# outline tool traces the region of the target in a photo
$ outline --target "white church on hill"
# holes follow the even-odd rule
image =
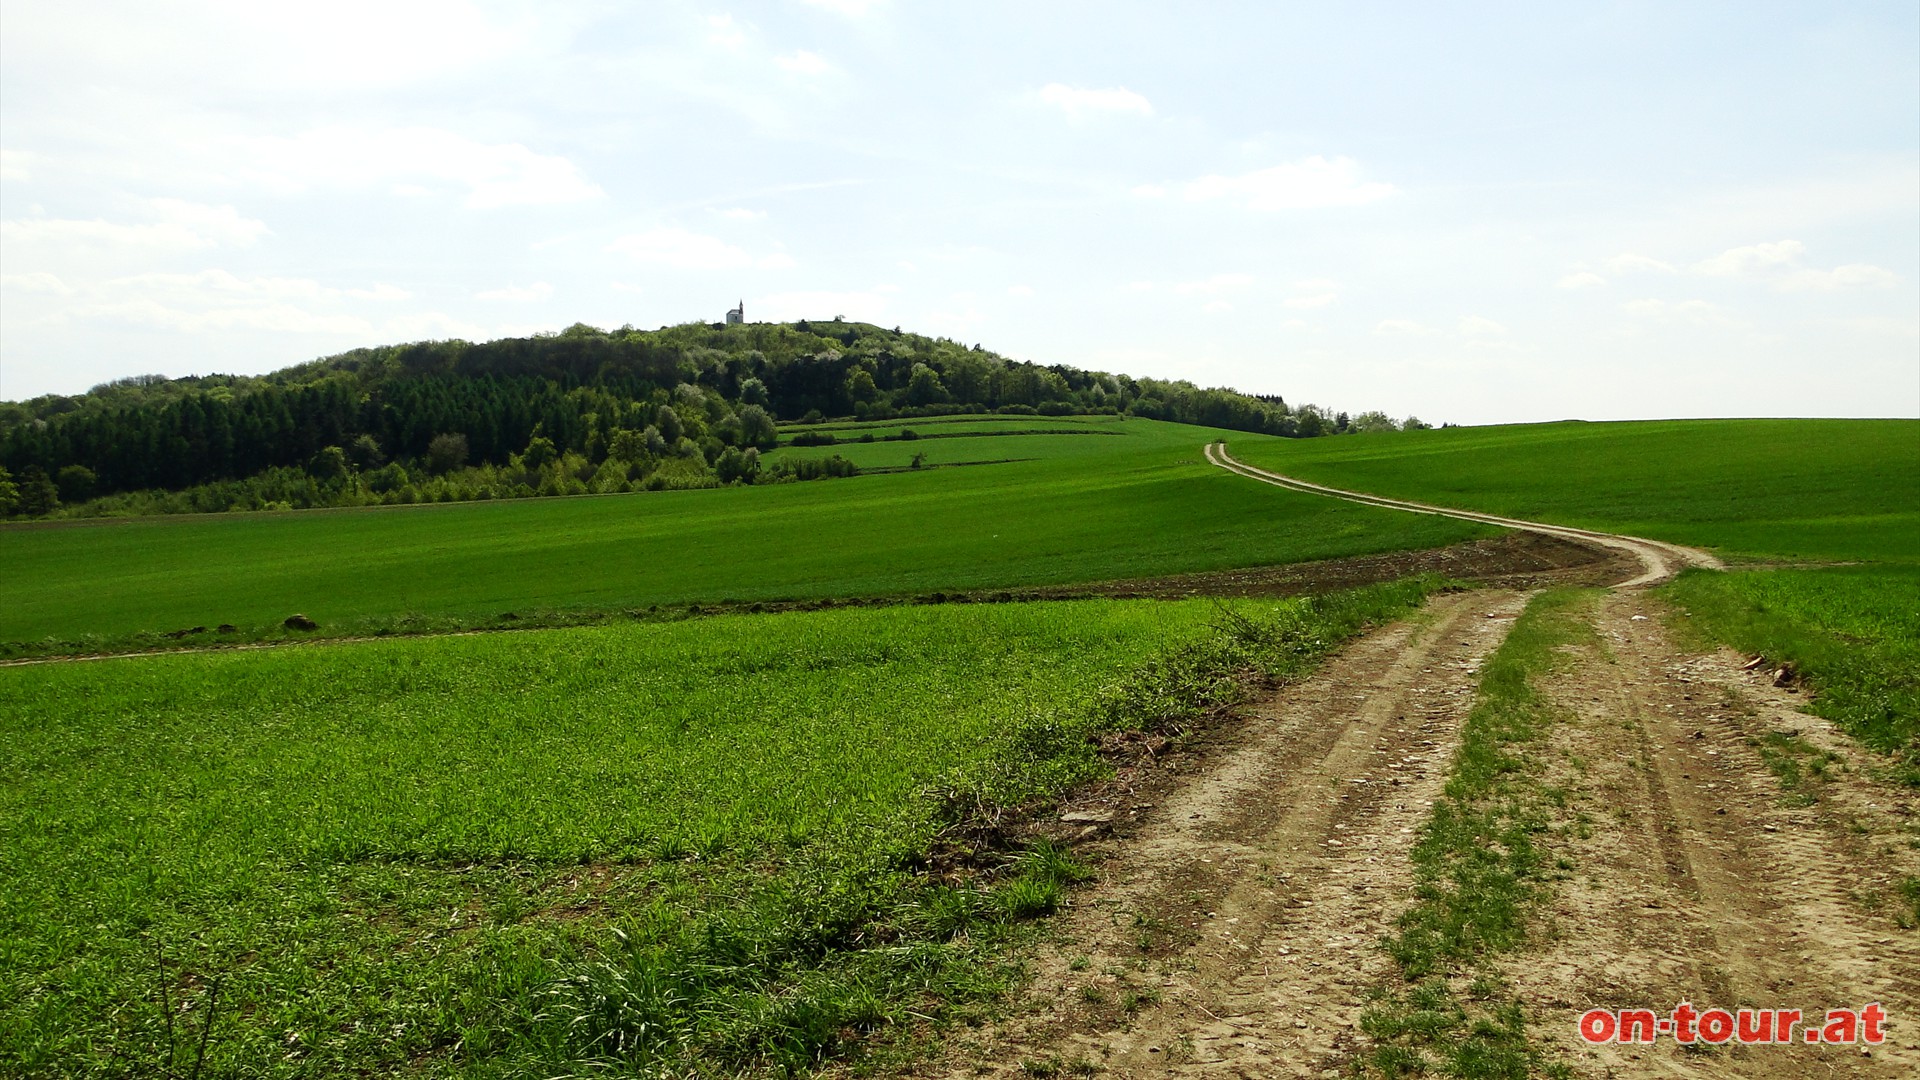
[[[742,324],[744,321],[744,300],[741,300],[736,307],[727,311],[725,317],[725,324],[730,325]]]

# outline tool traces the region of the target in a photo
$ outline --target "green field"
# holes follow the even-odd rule
[[[1380,587],[1346,599],[1239,604],[1265,631],[1227,630],[1213,602],[1099,601],[842,610],[15,667],[0,675],[0,1073],[138,1075],[166,1060],[168,1002],[190,1029],[215,1001],[213,1076],[386,1072],[508,1076],[695,1060],[717,1067],[801,1065],[859,1033],[953,1015],[1005,978],[988,947],[1012,920],[1049,909],[1072,866],[1041,848],[979,884],[948,884],[919,862],[945,816],[936,786],[1030,797],[1097,769],[1084,733],[1102,725],[1166,724],[1222,700],[1221,671],[1253,664],[1284,672],[1310,661],[1365,624],[1407,610],[1431,585]]]
[[[1734,558],[1920,561],[1920,420],[1776,420],[1772,419],[1548,424],[1446,429],[1309,440],[1229,438],[1229,450],[1242,461],[1331,486],[1524,518],[1634,534],[1721,550]]]
[[[1908,786],[1920,787],[1920,565],[1894,565],[1724,573],[1690,572],[1668,587],[1668,593],[1692,613],[1688,628],[1746,652],[1792,662],[1821,688],[1810,710],[1837,722],[1870,748],[1895,755],[1897,779]]]
[[[1729,574],[1691,571],[1667,588],[1668,595],[1695,613],[1694,630],[1733,647],[1795,664],[1819,690],[1811,708],[1838,722],[1868,746],[1893,754],[1901,780],[1920,786],[1920,422],[1905,420],[1718,420],[1614,423],[1569,423],[1424,431],[1300,441],[1233,439],[1228,448],[1244,461],[1327,485],[1525,518],[1635,534],[1716,549],[1735,567]]]
[[[1020,417],[1020,427],[1079,427],[1118,435],[1002,436],[817,448],[906,455],[925,447],[934,463],[1016,457],[1026,460],[796,484],[612,496],[238,515],[186,516],[0,528],[0,642],[41,649],[124,641],[133,635],[233,623],[245,638],[273,632],[289,613],[305,612],[330,632],[371,632],[412,616],[486,624],[506,612],[636,609],[658,604],[900,594],[1067,583],[1243,567],[1439,545],[1490,533],[1483,527],[1350,505],[1255,485],[1204,463],[1202,446],[1222,431],[1138,419]]]

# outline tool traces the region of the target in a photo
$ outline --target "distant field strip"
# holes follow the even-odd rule
[[[1669,580],[1685,565],[1721,569],[1722,563],[1711,554],[1659,541],[1522,520],[1352,492],[1303,481],[1244,465],[1228,454],[1221,443],[1208,446],[1207,458],[1228,471],[1290,490],[1425,515],[1435,515],[1587,542],[1623,551],[1638,559],[1643,569],[1639,575],[1619,583],[1622,587],[1637,587]]]
[[[1308,440],[1254,440],[1229,436],[1236,457],[1252,465],[1344,490],[1718,549],[1724,555],[1754,558],[1920,560],[1920,420],[1701,420],[1547,424],[1447,429]]]
[[[1003,458],[1029,459],[962,469],[925,469],[812,483],[623,495],[345,510],[156,518],[0,528],[0,642],[109,643],[136,634],[232,623],[248,635],[265,635],[290,613],[305,612],[330,632],[370,632],[408,615],[486,622],[505,612],[615,610],[685,603],[860,596],[1048,585],[1250,567],[1439,546],[1493,534],[1485,527],[1261,490],[1206,464],[1200,447],[1227,432],[1138,419],[1048,417],[1047,426],[1081,426],[1121,437],[1022,436],[845,445],[776,452],[844,454],[873,467],[907,466],[918,452],[931,464]],[[1235,448],[1264,440],[1239,435]]]

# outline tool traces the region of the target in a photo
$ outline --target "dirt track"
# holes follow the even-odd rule
[[[1708,552],[1660,541],[1504,517],[1472,511],[1454,509],[1333,488],[1285,476],[1241,463],[1227,454],[1223,444],[1217,443],[1206,446],[1207,459],[1220,467],[1255,480],[1298,491],[1409,512],[1445,516],[1526,531],[1599,546],[1629,554],[1642,564],[1642,572],[1617,583],[1619,587],[1632,588],[1656,584],[1669,578],[1685,565],[1722,569],[1720,561]]]
[[[1871,760],[1824,720],[1797,711],[1801,699],[1760,673],[1745,673],[1732,652],[1691,653],[1674,645],[1660,605],[1642,594],[1604,597],[1593,614],[1598,641],[1548,682],[1548,691],[1569,717],[1558,729],[1551,778],[1576,794],[1573,809],[1593,820],[1590,837],[1567,840],[1577,876],[1563,884],[1543,930],[1552,940],[1508,969],[1523,999],[1539,1005],[1534,1021],[1541,1036],[1584,1076],[1920,1076],[1920,934],[1894,923],[1887,891],[1898,877],[1920,874],[1913,792],[1875,782],[1864,773]],[[1667,1009],[1689,999],[1702,1009],[1710,1005],[1797,1008],[1806,1012],[1880,1002],[1896,1020],[1888,1043],[1864,1057],[1857,1050],[1800,1045],[1681,1050],[1669,1039],[1649,1048],[1610,1046],[1594,1052],[1574,1037],[1576,1019],[1587,1007]],[[1827,769],[1832,779],[1785,792],[1753,743],[1778,732],[1842,759]]]
[[[1913,794],[1869,777],[1870,759],[1826,722],[1796,710],[1803,700],[1725,652],[1689,652],[1671,637],[1666,607],[1643,590],[1685,564],[1716,565],[1709,555],[1661,543],[1498,519],[1495,523],[1610,549],[1635,561],[1587,615],[1596,635],[1542,685],[1564,718],[1541,757],[1547,780],[1567,794],[1551,843],[1573,868],[1542,910],[1529,947],[1499,961],[1537,1044],[1580,1076],[1908,1076],[1920,1071],[1920,934],[1897,924],[1891,890],[1900,877],[1920,875],[1920,833]],[[1048,1067],[1121,1078],[1350,1076],[1361,1064],[1368,1039],[1355,1025],[1367,991],[1398,979],[1379,943],[1412,900],[1411,844],[1444,782],[1483,659],[1498,647],[1528,594],[1493,590],[1437,598],[1419,617],[1359,640],[1310,678],[1279,691],[1175,761],[1156,794],[1108,793],[1114,832],[1087,847],[1100,878],[1080,893],[1035,958],[1031,991],[1005,1022],[961,1036],[934,1076],[1044,1075]],[[1879,1002],[1892,1018],[1884,1045],[1763,1047],[1585,1046],[1575,1030],[1587,1008],[1649,1008],[1662,1015],[1680,1004],[1821,1010]],[[1768,738],[1829,761],[1825,779],[1785,789],[1760,753]],[[1420,512],[1445,511],[1316,488],[1243,466],[1210,447],[1215,464],[1266,482]]]
[[[1376,939],[1406,901],[1412,882],[1408,851],[1440,788],[1482,661],[1496,647],[1524,603],[1520,593],[1486,591],[1438,597],[1421,616],[1358,641],[1310,679],[1257,706],[1124,837],[1093,846],[1103,881],[1081,893],[1036,963],[1035,1011],[971,1044],[951,1075],[1020,1075],[1022,1063],[1054,1055],[1096,1063],[1116,1076],[1295,1076],[1336,1066],[1354,1047],[1362,996],[1387,970]],[[1160,1003],[1129,1009],[1127,1004],[1158,996]]]

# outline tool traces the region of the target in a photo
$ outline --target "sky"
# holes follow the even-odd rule
[[[978,344],[1019,359],[1219,385],[1342,409],[1472,424],[1579,418],[1920,415],[1920,6],[1894,3],[1207,4],[864,0],[501,4],[463,0],[142,3],[10,0],[0,10],[0,401],[68,393],[132,374],[260,373],[364,345],[716,320],[740,300],[750,321],[844,317]]]

